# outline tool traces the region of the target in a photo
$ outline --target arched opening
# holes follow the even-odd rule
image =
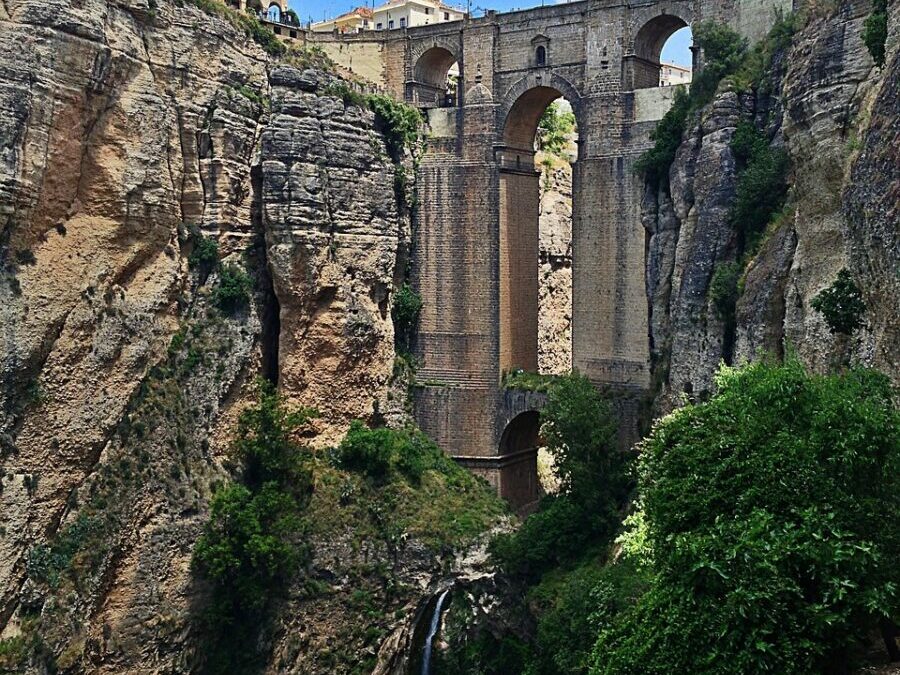
[[[634,55],[631,60],[631,81],[633,89],[637,89],[663,86],[663,82],[670,84],[689,84],[692,68],[691,43],[692,37],[690,28],[685,21],[675,15],[661,15],[647,22],[636,34],[634,44]]]
[[[541,66],[546,65],[546,46],[540,45],[536,48],[535,57],[536,65]]]
[[[539,86],[525,91],[513,105],[504,124],[504,145],[499,155],[500,171],[500,365],[503,372],[522,370],[530,372],[561,373],[571,369],[572,263],[573,165],[577,158],[577,124],[572,106],[555,87]]]
[[[281,10],[278,5],[273,3],[269,7],[267,11],[266,16],[267,20],[280,23],[281,21]]]
[[[415,104],[421,107],[443,107],[456,105],[459,76],[459,69],[456,58],[449,50],[441,47],[432,47],[424,52],[415,65],[413,71],[413,90],[411,94],[411,98]]]
[[[499,488],[500,494],[517,510],[534,503],[540,497],[540,487],[537,471],[537,453],[540,442],[540,424],[539,413],[535,411],[527,411],[516,416],[507,425],[501,437],[499,451],[503,464],[501,471]]]

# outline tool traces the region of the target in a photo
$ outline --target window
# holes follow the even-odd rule
[[[406,26],[406,19],[404,18],[400,18],[400,27],[403,28]]]
[[[379,21],[376,25],[376,30],[382,30],[383,26],[384,25],[380,22]]]
[[[535,60],[537,66],[542,66],[546,64],[546,49],[543,45],[539,45],[536,49],[536,56]]]
[[[394,27],[394,21],[392,20],[391,19],[388,23],[388,29],[393,29]]]
[[[368,29],[369,25],[367,20],[364,20],[363,23],[363,27],[364,29]]]
[[[290,33],[290,37],[296,39],[297,37],[297,31],[295,30],[291,30]]]
[[[426,15],[430,15],[432,10],[431,8],[427,7],[425,9],[425,13]]]
[[[280,27],[275,26],[274,29],[273,28],[275,34],[280,35],[281,35],[281,31]]]
[[[449,22],[450,18],[449,12],[444,12],[444,20]]]

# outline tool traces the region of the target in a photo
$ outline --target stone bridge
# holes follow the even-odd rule
[[[597,383],[630,393],[636,402],[650,387],[648,308],[645,280],[647,235],[639,217],[644,185],[633,169],[634,159],[650,145],[649,134],[669,106],[674,90],[658,87],[660,51],[675,30],[708,18],[727,22],[752,39],[762,36],[788,0],[587,0],[398,31],[318,38],[318,42],[334,59],[426,111],[430,130],[428,150],[417,171],[419,206],[414,238],[414,285],[424,300],[416,351],[421,363],[415,415],[424,430],[460,461],[487,478],[517,507],[537,498],[536,455],[539,402],[534,396],[501,388],[502,374],[515,368],[537,371],[539,175],[534,168],[534,139],[539,118],[549,103],[561,96],[570,102],[578,124],[578,155],[573,167],[573,366]],[[637,405],[621,407],[623,442],[636,427]],[[454,62],[460,71],[456,97],[447,100],[444,83]],[[695,68],[702,58],[694,53]]]

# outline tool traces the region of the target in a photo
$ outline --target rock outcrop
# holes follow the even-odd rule
[[[553,374],[563,374],[572,369],[572,337],[571,332],[572,310],[572,167],[568,162],[551,155],[545,155],[546,161],[542,162],[539,154],[538,165],[541,172],[540,182],[541,188],[539,226],[539,253],[538,270],[539,282],[538,343],[538,365],[540,373]]]
[[[258,374],[279,372],[289,400],[318,408],[322,442],[334,441],[352,417],[371,417],[385,398],[394,357],[389,306],[398,246],[407,222],[393,195],[393,167],[370,113],[315,91],[333,76],[305,67],[275,67],[263,49],[228,21],[182,3],[25,1],[0,5],[0,263],[0,373],[0,502],[0,637],[39,634],[47,661],[75,672],[190,672],[193,601],[197,594],[189,567],[191,546],[205,520],[212,487],[226,477],[221,464],[236,414],[246,402]],[[216,276],[190,269],[188,258],[200,235],[216,239],[220,256],[258,281],[249,307],[225,316],[212,309]],[[77,589],[59,580],[60,564],[79,581]]]
[[[656,373],[658,410],[666,411],[684,398],[702,398],[713,390],[713,375],[721,361],[737,363],[769,353],[779,357],[792,350],[809,366],[819,371],[850,361],[880,368],[897,379],[898,337],[895,318],[899,308],[896,284],[900,270],[896,233],[898,199],[897,102],[897,50],[890,51],[887,66],[878,71],[861,40],[862,24],[870,8],[864,3],[842,2],[831,15],[811,17],[794,38],[789,53],[777,55],[768,74],[768,93],[723,91],[695,120],[679,148],[667,182],[659,191],[648,190],[642,209],[649,238],[647,279],[651,318],[651,341]],[[784,147],[791,161],[790,190],[785,210],[770,227],[758,251],[742,270],[741,290],[732,325],[718,313],[710,294],[710,285],[717,265],[738,260],[738,241],[728,217],[735,199],[736,165],[730,142],[739,120],[754,120],[774,148]],[[848,339],[831,333],[821,313],[811,307],[813,299],[832,283],[842,268],[851,269],[866,301],[865,327]]]

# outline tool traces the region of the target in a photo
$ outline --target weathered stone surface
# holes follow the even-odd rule
[[[551,158],[548,164],[542,163],[539,155],[538,162],[541,173],[540,183],[541,189],[539,224],[538,299],[538,365],[540,373],[561,374],[570,371],[572,367],[572,341],[571,334],[572,312],[572,168],[569,163]]]
[[[657,402],[663,411],[678,403],[680,393],[698,395],[711,390],[712,375],[721,359],[743,362],[766,352],[781,356],[790,348],[810,367],[821,371],[848,360],[871,364],[898,378],[896,317],[898,305],[896,221],[897,215],[896,64],[890,61],[883,71],[876,70],[860,38],[867,7],[844,1],[831,16],[812,18],[796,37],[789,53],[777,59],[768,91],[738,99],[732,93],[722,93],[704,115],[702,125],[686,134],[670,174],[669,191],[645,196],[642,218],[650,236],[647,276],[651,313],[651,341],[661,390]],[[729,352],[723,325],[708,300],[710,281],[717,262],[735,259],[728,214],[734,199],[734,162],[727,143],[739,117],[754,118],[774,144],[789,151],[792,167],[787,211],[743,272],[742,294],[737,303],[733,352]],[[830,284],[843,267],[852,269],[868,304],[867,325],[848,340],[831,334],[821,315],[810,306],[815,296]]]
[[[390,293],[393,286],[399,240],[407,230],[405,217],[400,214],[394,190],[394,166],[387,157],[382,138],[373,130],[373,114],[335,98],[321,98],[304,87],[301,74],[288,67],[278,67],[273,74],[273,116],[262,136],[262,202],[268,261],[280,309],[279,368],[281,389],[294,401],[316,408],[321,413],[319,441],[325,443],[339,441],[350,419],[370,416],[386,408],[386,389],[393,367],[393,327],[390,314]]]

